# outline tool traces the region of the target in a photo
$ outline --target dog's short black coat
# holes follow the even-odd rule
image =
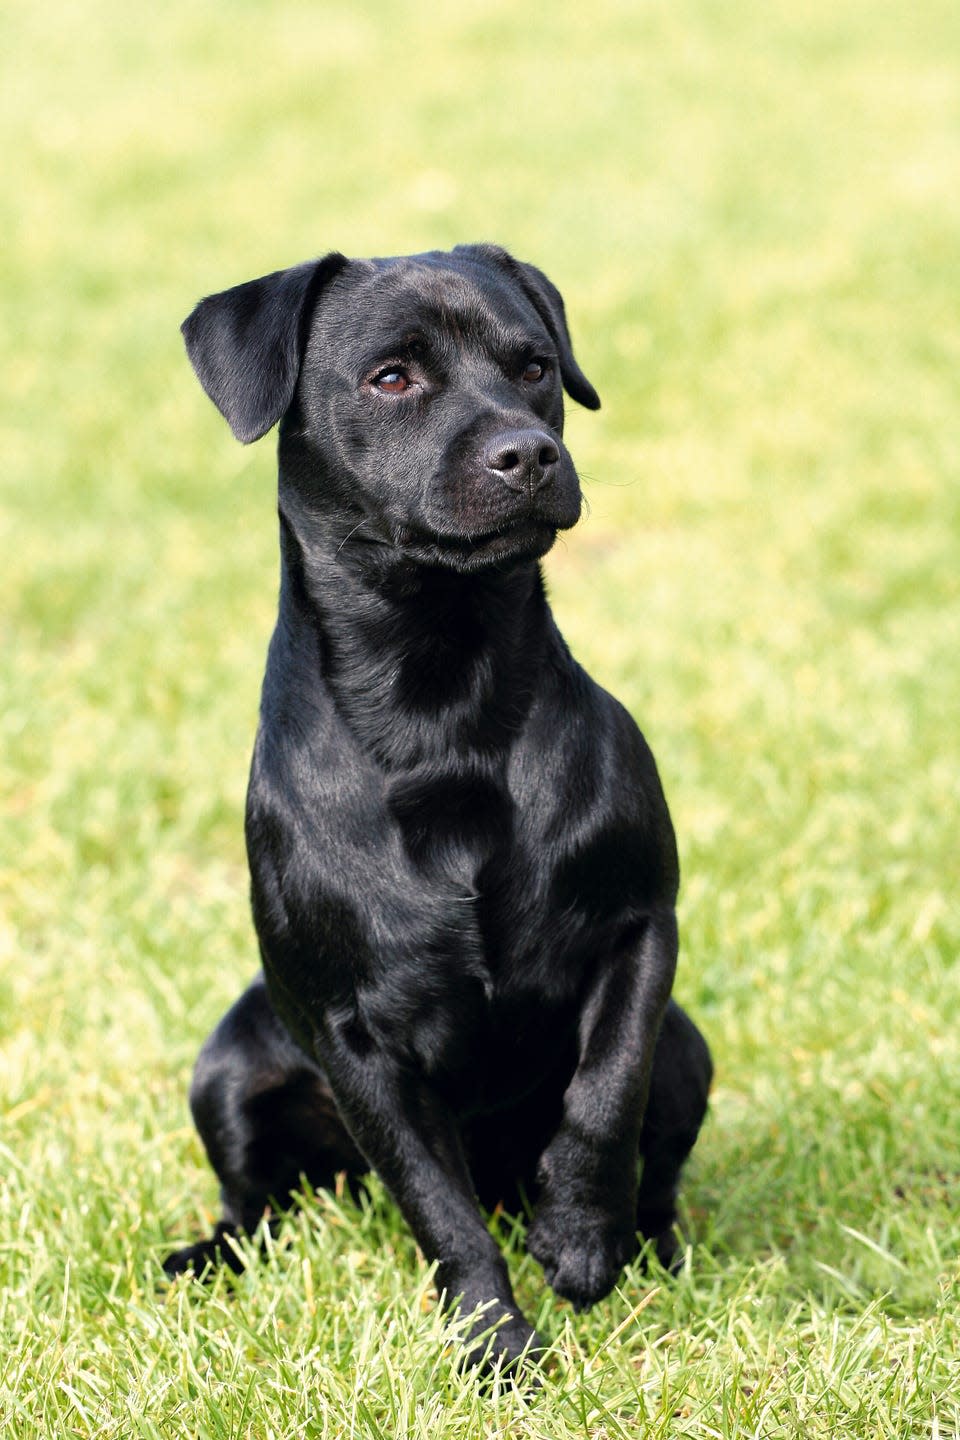
[[[169,1257],[169,1273],[234,1258],[227,1235],[253,1229],[270,1202],[284,1204],[304,1174],[314,1187],[375,1168],[397,1201],[450,1303],[489,1304],[474,1333],[500,1321],[494,1351],[511,1362],[540,1343],[515,1304],[504,1262],[477,1205],[534,1203],[527,1243],[554,1289],[580,1309],[606,1296],[635,1250],[638,1230],[671,1262],[678,1176],[703,1119],[712,1067],[703,1037],[670,997],[676,959],[678,866],[673,830],[651,753],[631,717],[574,662],[551,617],[537,560],[581,514],[579,479],[563,442],[563,391],[590,409],[600,402],[573,356],[561,296],[541,272],[493,246],[359,262],[334,254],[203,299],[182,327],[200,382],[243,442],[259,438],[279,420],[280,596],[248,792],[246,833],[263,970],[202,1047],[191,1091],[192,1112],[222,1187],[224,1218],[212,1238]]]

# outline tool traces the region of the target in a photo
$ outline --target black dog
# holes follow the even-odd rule
[[[474,1335],[498,1321],[495,1350],[509,1362],[541,1343],[518,1310],[502,1258],[477,1204],[536,1202],[527,1243],[554,1289],[582,1309],[609,1293],[642,1232],[670,1263],[678,1176],[703,1119],[712,1066],[702,1035],[670,998],[677,952],[675,839],[653,759],[632,718],[573,661],[548,610],[538,560],[581,513],[579,481],[563,440],[563,391],[590,409],[600,401],[573,357],[560,294],[540,271],[489,245],[405,258],[351,261],[337,253],[203,299],[183,326],[189,356],[204,387],[244,443],[259,438],[279,420],[280,611],[269,654],[245,817],[254,913],[264,969],[203,1046],[190,1094],[194,1117],[222,1187],[224,1219],[211,1239],[170,1256],[169,1273],[232,1257],[227,1235],[253,1229],[270,1201],[286,1204],[304,1174],[315,1187],[374,1167],[394,1196],[452,1305],[488,1305]]]

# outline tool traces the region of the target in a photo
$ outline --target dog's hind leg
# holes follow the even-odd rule
[[[269,1205],[286,1206],[304,1175],[313,1188],[332,1187],[338,1171],[360,1174],[369,1168],[342,1124],[323,1071],[298,1047],[273,1011],[262,976],[258,976],[219,1023],[200,1051],[190,1089],[190,1109],[210,1161],[220,1181],[223,1217],[210,1238],[168,1255],[163,1268],[171,1275],[222,1263],[239,1272],[244,1263],[230,1241],[230,1236],[253,1231]]]
[[[653,1241],[658,1260],[668,1268],[675,1262],[677,1247],[675,1232],[677,1194],[681,1169],[697,1138],[705,1114],[713,1069],[708,1046],[695,1024],[673,1000],[666,1009],[654,1057],[648,1101],[640,1141],[642,1171],[637,1200],[637,1228],[646,1239]]]

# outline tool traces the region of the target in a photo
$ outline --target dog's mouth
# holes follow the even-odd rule
[[[503,523],[494,529],[467,535],[453,535],[433,532],[411,526],[399,527],[394,542],[405,555],[424,564],[439,565],[466,571],[477,569],[506,560],[539,558],[550,549],[556,537],[558,524],[530,516]]]

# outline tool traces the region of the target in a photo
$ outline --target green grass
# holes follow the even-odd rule
[[[955,3],[598,0],[589,6],[244,3],[150,7],[43,0],[0,18],[2,517],[0,716],[0,1411],[17,1437],[570,1436],[960,1436],[960,996],[957,816],[960,799],[960,87]],[[547,564],[556,610],[577,655],[634,710],[657,753],[681,840],[683,951],[677,991],[706,1029],[718,1060],[713,1110],[686,1180],[687,1264],[677,1278],[628,1270],[616,1295],[582,1318],[549,1294],[516,1233],[507,1239],[518,1296],[555,1346],[542,1390],[482,1392],[464,1375],[408,1230],[377,1186],[364,1206],[322,1198],[282,1228],[267,1265],[210,1291],[160,1284],[158,1257],[211,1222],[216,1188],[188,1122],[185,1089],[197,1045],[255,966],[242,847],[241,805],[277,578],[272,444],[237,448],[184,363],[176,326],[199,295],[333,247],[357,254],[397,252],[492,239],[543,266],[565,289],[580,358],[605,407],[568,420],[591,512]]]

